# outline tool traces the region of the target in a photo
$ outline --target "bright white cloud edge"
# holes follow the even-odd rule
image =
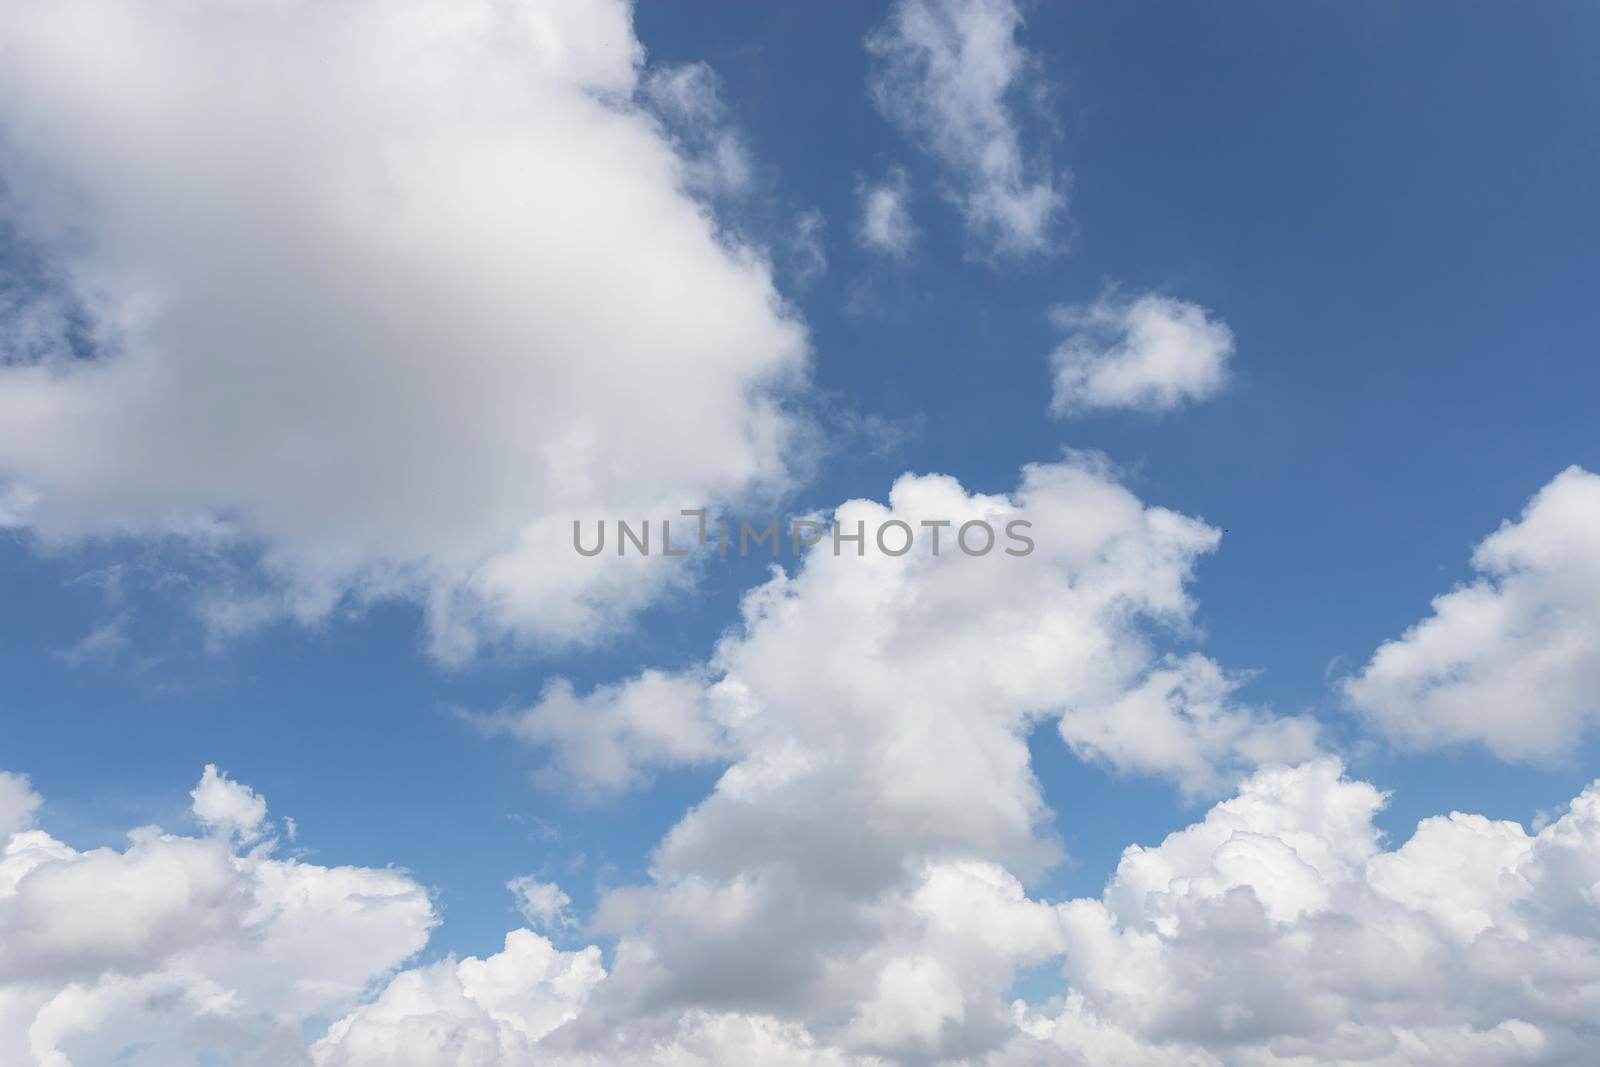
[[[1375,651],[1367,665],[1342,684],[1351,705],[1391,740],[1409,749],[1478,743],[1504,759],[1544,761],[1557,760],[1600,724],[1600,477],[1574,465],[1559,474],[1530,500],[1519,519],[1508,520],[1476,547],[1471,558],[1477,577],[1432,600],[1433,613]]]

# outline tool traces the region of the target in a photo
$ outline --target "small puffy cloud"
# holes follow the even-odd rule
[[[29,813],[38,801],[19,776],[0,774],[0,830],[10,830],[0,860],[0,1062],[59,1067],[117,1062],[139,1067],[177,1067],[217,1062],[304,1063],[303,1029],[354,1008],[362,994],[422,947],[436,919],[426,892],[402,871],[320,866],[275,856],[270,842],[243,853],[239,838],[253,836],[266,817],[265,802],[210,766],[193,794],[196,818],[222,832],[193,838],[146,827],[131,833],[126,848],[79,851],[30,826]]]
[[[246,843],[260,836],[267,812],[267,803],[248,786],[227,778],[215,765],[207,764],[200,782],[191,793],[194,814],[200,822],[210,829]]]
[[[1034,58],[1015,41],[1023,19],[1013,0],[898,0],[884,24],[867,37],[866,46],[876,61],[870,88],[875,105],[940,164],[949,194],[984,254],[1009,255],[1050,252],[1065,208],[1067,176],[1051,168],[1046,135],[1025,137],[1023,108],[1040,106],[1043,93]]]
[[[177,539],[202,571],[201,616],[225,633],[286,616],[314,623],[340,607],[399,597],[423,604],[434,654],[458,661],[487,639],[558,645],[597,641],[694,571],[659,559],[574,559],[571,520],[655,514],[778,491],[789,484],[804,435],[787,405],[806,377],[808,342],[761,253],[721,229],[703,194],[740,187],[749,168],[724,123],[711,72],[698,64],[648,75],[624,0],[432,0],[175,5],[153,0],[19,0],[0,22],[0,182],[6,190],[0,221],[38,255],[74,316],[0,310],[0,523],[57,543],[104,535]],[[74,330],[84,356],[40,339],[48,329]],[[238,575],[213,576],[219,557],[249,563]]]
[[[865,248],[896,257],[902,257],[908,253],[917,233],[908,208],[910,196],[909,181],[903,168],[896,167],[880,182],[858,184],[857,194],[860,205],[860,220],[857,236],[858,242]]]
[[[636,678],[579,695],[567,680],[558,678],[547,684],[538,703],[528,708],[485,715],[466,715],[467,720],[488,734],[509,736],[549,749],[551,759],[540,775],[546,785],[569,787],[592,799],[644,785],[654,768],[705,763],[729,754],[728,746],[714,703],[715,698],[700,677],[647,670]]]
[[[1478,578],[1433,600],[1433,613],[1397,638],[1381,645],[1362,669],[1342,685],[1348,700],[1391,740],[1413,747],[1475,742],[1506,759],[1546,759],[1558,756],[1600,722],[1600,476],[1571,466],[1534,495],[1517,521],[1508,521],[1478,545],[1471,558]]]
[[[572,925],[573,920],[568,910],[571,904],[571,898],[556,883],[542,882],[530,876],[521,876],[508,883],[507,887],[515,896],[518,910],[532,928],[549,931]]]
[[[1066,335],[1051,357],[1053,380],[1051,414],[1061,417],[1097,410],[1123,409],[1162,413],[1216,395],[1228,382],[1228,364],[1235,350],[1232,330],[1196,304],[1150,293],[1128,300],[1107,295],[1091,304],[1059,308],[1051,316]]]
[[[984,783],[958,775],[943,806],[926,789],[911,809],[878,771],[894,752],[865,731],[831,754],[797,728],[749,722],[770,746],[736,765],[662,843],[650,885],[609,894],[596,921],[620,933],[609,969],[598,946],[564,951],[530,928],[510,931],[500,952],[391,971],[420,947],[435,920],[425,892],[400,871],[318,867],[225,840],[136,830],[126,848],[80,852],[29,826],[38,800],[19,775],[0,775],[0,818],[10,830],[0,860],[0,1053],[5,1062],[55,1067],[114,1062],[150,1067],[226,1062],[352,1067],[498,1067],[768,1063],[812,1067],[878,1067],[949,1060],[1007,1067],[1054,1063],[1207,1067],[1434,1067],[1479,1062],[1575,1067],[1592,1059],[1592,1021],[1600,1011],[1600,781],[1539,830],[1461,812],[1424,819],[1404,844],[1390,849],[1374,821],[1388,798],[1329,757],[1257,771],[1197,821],[1152,845],[1130,845],[1099,897],[1053,901],[1030,897],[1004,836],[965,833],[959,801]],[[557,886],[524,877],[510,886],[533,925],[566,927],[570,902]],[[1032,1002],[1013,994],[1019,972],[1059,965],[1064,992]],[[911,751],[931,755],[912,718],[890,720]],[[979,714],[966,743],[990,748]],[[996,774],[1026,783],[1026,766],[995,767]],[[795,789],[821,771],[826,787],[803,795]],[[230,784],[219,772],[195,799]]]
[[[926,723],[931,707],[956,720],[978,708],[993,711],[997,750],[984,758],[1013,760],[1014,732],[1033,715],[1053,714],[1077,753],[1129,771],[1169,775],[1188,791],[1213,792],[1255,765],[1298,761],[1316,752],[1314,723],[1305,719],[1279,719],[1230,699],[1239,682],[1202,656],[1162,660],[1153,653],[1138,618],[1182,630],[1193,608],[1185,587],[1196,559],[1215,548],[1219,533],[1196,520],[1142,504],[1089,457],[1027,468],[1013,497],[968,494],[950,477],[904,475],[891,488],[888,506],[858,499],[836,508],[832,522],[842,532],[862,530],[866,543],[833,549],[831,535],[806,553],[798,576],[779,573],[744,598],[745,634],[722,640],[710,664],[682,674],[653,671],[581,694],[557,678],[531,708],[466,718],[488,732],[518,737],[549,752],[543,778],[581,792],[606,793],[642,785],[653,767],[739,761],[768,727],[813,736],[826,722],[848,737],[900,715]],[[924,772],[905,755],[907,776],[894,787],[909,790]],[[984,524],[995,538],[985,555],[970,556],[960,545],[982,546]],[[965,806],[969,819],[979,807],[974,793]]]

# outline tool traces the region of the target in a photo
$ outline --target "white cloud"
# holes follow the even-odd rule
[[[1012,497],[972,496],[946,477],[902,477],[885,505],[853,500],[834,519],[869,532],[864,556],[816,551],[745,598],[742,628],[726,636],[703,672],[671,677],[671,686],[702,684],[704,699],[680,698],[734,753],[711,795],[692,808],[654,852],[649,883],[606,892],[591,926],[618,937],[609,975],[539,1050],[553,1063],[731,1062],[709,1033],[742,1042],[759,1033],[773,1062],[1193,1065],[1226,1067],[1583,1062],[1600,996],[1600,927],[1593,918],[1600,873],[1600,782],[1539,833],[1465,814],[1425,821],[1405,846],[1387,852],[1374,820],[1385,796],[1326,758],[1288,765],[1313,747],[1312,726],[1234,704],[1236,681],[1200,655],[1155,657],[1148,625],[1182,628],[1189,616],[1188,572],[1217,536],[1200,522],[1141,504],[1089,460],[1031,468]],[[1029,766],[1026,736],[1048,716],[1080,753],[1126,770],[1167,774],[1191,789],[1211,789],[1254,762],[1265,765],[1201,820],[1153,847],[1130,847],[1101,898],[1053,902],[1029,897],[1025,883],[1057,858],[1049,816]],[[885,556],[870,535],[888,519],[1029,519],[1037,550],[1027,557]],[[1022,969],[1061,965],[1066,992],[1029,1004],[1009,992]],[[665,681],[647,677],[595,695],[598,719],[630,694]]]
[[[38,799],[18,775],[0,775],[0,1011],[0,1063],[68,1067],[115,1062],[137,1067],[171,1067],[208,1061],[304,1063],[301,1029],[353,1008],[362,992],[422,947],[435,918],[426,892],[401,871],[319,866],[275,856],[271,840],[240,852],[240,836],[255,837],[266,816],[265,803],[252,792],[209,767],[194,794],[196,818],[223,833],[191,838],[148,827],[131,832],[127,848],[78,851],[30,825]]]
[[[1226,384],[1235,341],[1229,328],[1198,305],[1152,293],[1126,301],[1107,295],[1092,304],[1056,309],[1052,318],[1067,334],[1050,359],[1054,380],[1051,413],[1058,417],[1105,409],[1130,409],[1161,413],[1217,394]]]
[[[572,925],[573,919],[568,909],[572,903],[570,898],[556,883],[542,882],[530,876],[521,876],[508,883],[507,888],[516,896],[518,909],[531,928],[549,931]]]
[[[1169,775],[1189,794],[1215,792],[1243,767],[1296,761],[1316,751],[1316,722],[1305,718],[1280,718],[1233,702],[1232,694],[1244,679],[1227,676],[1216,663],[1198,653],[1180,657],[1168,656],[1135,686],[1103,703],[1087,701],[1063,715],[1058,726],[1062,737],[1084,758],[1101,760],[1123,770]]]
[[[1262,772],[1203,820],[1152,848],[1130,848],[1101,898],[1061,905],[1070,995],[1044,1010],[1024,1009],[1019,1021],[1030,1037],[1013,1042],[1011,1062],[1038,1062],[1051,1047],[1093,1063],[1276,1064],[1399,1067],[1469,1063],[1579,1064],[1592,1058],[1592,1021],[1600,1007],[1600,928],[1594,921],[1593,888],[1600,873],[1600,782],[1583,793],[1561,820],[1532,837],[1519,825],[1459,814],[1425,820],[1404,847],[1385,853],[1372,819],[1385,798],[1368,784],[1343,779],[1338,763],[1327,759],[1288,770]]]
[[[904,475],[892,487],[888,507],[864,500],[846,502],[832,518],[842,531],[864,530],[863,556],[845,541],[836,555],[828,537],[807,553],[796,577],[780,572],[744,598],[745,633],[724,639],[706,667],[676,675],[654,671],[580,695],[558,678],[530,709],[469,717],[477,726],[549,748],[548,780],[585,792],[610,792],[642,785],[652,767],[734,761],[734,773],[757,752],[775,754],[803,737],[807,748],[856,739],[848,748],[864,759],[877,743],[906,749],[895,788],[910,789],[923,772],[911,754],[927,756],[927,767],[969,760],[973,780],[990,777],[992,759],[1011,766],[1022,751],[1019,733],[1037,716],[1057,716],[1062,733],[1080,754],[1131,771],[1169,775],[1188,791],[1214,791],[1251,765],[1298,760],[1316,751],[1314,724],[1304,719],[1279,719],[1230,701],[1238,682],[1200,655],[1161,661],[1149,645],[1142,622],[1183,629],[1193,608],[1185,587],[1196,559],[1216,548],[1217,531],[1162,508],[1147,508],[1087,456],[1063,463],[1026,467],[1020,489],[1011,497],[968,494],[950,477]],[[950,719],[957,736],[922,739],[959,750],[976,743],[969,716],[989,716],[984,750],[924,752],[911,745],[902,728],[928,729],[933,708]],[[991,554],[971,557],[957,547],[961,525],[984,520],[996,534]],[[904,535],[891,524],[900,523],[918,539],[906,555],[887,555],[874,536],[881,527],[892,551]],[[1011,796],[1001,806],[1021,812],[1034,809],[1038,799]],[[1012,522],[1035,546],[1026,554],[1010,536]],[[976,817],[981,789],[963,804],[966,818]],[[860,765],[863,782],[878,777]],[[1007,832],[1028,837],[1026,824]]]
[[[201,781],[191,793],[194,814],[200,822],[210,829],[240,842],[249,843],[261,835],[267,812],[267,803],[248,786],[229,779],[214,765],[206,764]]]
[[[592,640],[689,574],[661,560],[574,559],[570,520],[663,513],[785,485],[797,429],[779,397],[805,373],[806,334],[778,297],[767,262],[723,233],[696,194],[713,171],[722,187],[735,183],[737,154],[679,144],[656,113],[704,131],[717,128],[710,72],[693,65],[640,82],[641,51],[622,1],[243,3],[219,6],[22,0],[0,25],[3,214],[84,305],[97,358],[74,361],[31,341],[0,363],[0,517],[54,541],[108,533],[169,534],[260,550],[261,580],[213,590],[207,613],[221,625],[247,626],[286,613],[314,621],[344,598],[413,597],[426,603],[435,653],[459,659],[486,635],[556,643]]]
[[[0,1054],[7,1063],[78,1067],[113,1061],[143,1067],[225,1062],[352,1067],[502,1067],[744,1063],[877,1067],[943,1060],[1006,1067],[1051,1063],[1209,1067],[1423,1067],[1485,1062],[1577,1066],[1589,1061],[1600,998],[1600,781],[1539,831],[1460,812],[1424,820],[1404,845],[1388,850],[1374,820],[1387,798],[1328,758],[1256,772],[1198,821],[1153,846],[1130,846],[1099,897],[1055,902],[1031,897],[1012,869],[1029,866],[1043,838],[1008,855],[1005,834],[972,835],[961,804],[1032,792],[1025,765],[1004,767],[987,783],[948,758],[907,795],[880,769],[894,758],[891,730],[930,759],[929,737],[957,725],[931,704],[925,728],[896,713],[827,750],[794,724],[760,729],[780,751],[752,752],[672,831],[657,852],[652,885],[610,893],[595,924],[620,933],[609,975],[598,946],[564,950],[528,928],[510,932],[500,953],[411,967],[367,991],[421,946],[435,919],[425,892],[403,873],[276,859],[270,840],[245,853],[221,834],[190,838],[143,827],[123,850],[78,851],[29,826],[38,800],[21,776],[0,774],[0,944]],[[554,884],[519,878],[511,887],[534,923],[567,928],[570,899]],[[1020,970],[1059,965],[1064,992],[1030,1002],[1010,992]],[[225,810],[256,809],[246,788],[209,771],[196,796],[231,791]],[[968,745],[991,747],[987,714],[969,717]],[[788,596],[762,607],[760,619],[797,614]],[[800,638],[793,619],[773,637]]]
[[[1361,671],[1343,684],[1352,704],[1392,740],[1413,747],[1465,742],[1480,743],[1504,759],[1548,759],[1563,753],[1600,720],[1600,477],[1572,466],[1535,494],[1518,521],[1508,521],[1478,545],[1471,560],[1480,577],[1433,600],[1433,614],[1379,648]]]
[[[543,776],[547,785],[569,787],[591,798],[644,785],[654,767],[705,763],[729,754],[728,746],[702,679],[648,670],[625,683],[600,687],[580,697],[565,678],[548,682],[538,703],[526,709],[466,718],[490,735],[506,735],[550,748],[551,761]]]
[[[0,772],[0,841],[31,826],[36,812],[41,803],[41,798],[34,792],[25,776],[8,772]]]
[[[598,948],[592,946],[576,952],[559,952],[547,940],[525,929],[507,935],[503,951],[483,959],[448,960],[404,973],[391,982],[376,1001],[337,1021],[311,1051],[314,1067],[431,1067],[447,1063],[458,1067],[509,1067],[550,1062],[533,1048],[549,1032],[575,1016],[593,988],[605,975]]]
[[[1065,206],[1067,175],[1053,171],[1045,147],[1028,150],[1017,105],[1040,107],[1042,90],[1034,58],[1014,40],[1023,19],[1012,0],[899,0],[885,23],[868,37],[866,45],[877,61],[870,89],[877,107],[939,162],[968,229],[988,254],[1013,255],[1051,251]]]
[[[450,1062],[469,1066],[764,1063],[870,1067],[954,1061],[1000,1067],[1062,1063],[1117,1067],[1445,1067],[1463,1062],[1578,1066],[1592,1059],[1592,1022],[1600,1008],[1600,932],[1593,888],[1600,883],[1600,781],[1575,798],[1566,814],[1539,832],[1461,812],[1424,820],[1404,846],[1388,851],[1373,820],[1387,798],[1369,783],[1347,779],[1337,759],[1259,771],[1199,821],[1152,847],[1129,847],[1100,897],[1052,903],[1029,898],[1022,884],[996,862],[949,858],[917,864],[890,890],[831,872],[819,880],[799,855],[779,856],[726,881],[704,871],[662,900],[635,899],[643,924],[618,945],[613,973],[602,978],[593,949],[563,953],[526,931],[514,933],[500,956],[406,972],[374,1003],[336,1025],[316,1050],[318,1067]],[[677,962],[698,947],[735,973],[679,974],[688,984],[648,992],[630,984],[639,969]],[[1007,993],[1019,967],[1062,966],[1065,992],[1030,1004]],[[855,951],[816,958],[818,938],[835,948],[852,939]],[[496,971],[493,984],[468,964]]]
[[[950,477],[906,475],[894,484],[887,504],[850,500],[832,516],[841,530],[865,533],[863,549],[824,541],[789,574],[780,570],[743,600],[743,627],[723,638],[706,667],[677,676],[654,673],[580,697],[560,684],[531,710],[500,719],[501,727],[551,747],[552,768],[568,778],[614,789],[637,782],[640,767],[717,759],[727,764],[712,794],[686,814],[654,853],[651,884],[608,892],[594,926],[619,936],[612,973],[561,1041],[623,1061],[642,1042],[669,1042],[688,1010],[798,1023],[811,1040],[847,1053],[942,1053],[982,1043],[1008,1028],[1002,998],[1018,966],[1050,959],[1049,907],[1026,899],[1019,877],[1034,877],[1059,857],[1046,808],[1030,769],[1027,736],[1041,722],[1057,718],[1082,753],[1130,770],[1169,774],[1189,788],[1214,788],[1254,763],[1295,759],[1315,750],[1311,725],[1228,705],[1229,682],[1198,658],[1169,663],[1155,656],[1150,629],[1184,630],[1193,608],[1185,587],[1197,558],[1215,547],[1218,533],[1194,519],[1143,505],[1087,457],[1028,468],[1012,496],[971,495]],[[921,547],[897,557],[880,550],[874,534],[896,521],[922,532]],[[990,522],[1000,542],[987,556],[969,556],[958,547],[962,523]],[[1012,522],[1032,522],[1033,552],[1017,557],[1002,552]],[[1161,690],[1125,721],[1105,710],[1152,687]],[[937,557],[925,522],[948,521]]]
[[[859,185],[857,191],[861,215],[857,238],[865,248],[901,258],[908,253],[918,233],[907,207],[910,194],[909,181],[903,168],[895,167],[882,182]]]

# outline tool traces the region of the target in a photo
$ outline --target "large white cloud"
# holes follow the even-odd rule
[[[1600,781],[1540,831],[1460,812],[1424,820],[1405,844],[1389,850],[1374,822],[1386,796],[1329,758],[1259,771],[1197,821],[1155,845],[1129,847],[1100,897],[1056,902],[1032,897],[1014,872],[1030,864],[1029,847],[1008,859],[957,824],[961,796],[983,786],[953,767],[949,795],[921,821],[861,786],[842,804],[824,790],[799,798],[794,787],[828,757],[793,743],[786,755],[735,767],[657,850],[653,884],[609,895],[592,926],[622,931],[608,969],[597,946],[563,949],[530,930],[512,930],[499,953],[408,968],[362,995],[420,947],[436,918],[424,891],[401,871],[323,867],[278,857],[260,797],[209,767],[194,794],[200,837],[139,829],[124,850],[77,851],[28,825],[39,800],[16,774],[0,778],[11,832],[0,855],[0,1049],[4,1062],[59,1067],[225,1063],[325,1067],[776,1064],[870,1067],[923,1063],[1223,1067],[1445,1067],[1463,1062],[1579,1066],[1592,1061],[1600,1006]],[[512,884],[542,925],[568,926],[561,889],[524,878]],[[1060,968],[1062,994],[1029,1001],[1011,991],[1022,969]],[[822,784],[838,794],[853,785],[846,770]],[[263,841],[245,852],[242,828]]]
[[[636,97],[705,133],[712,81],[702,66],[664,72],[640,92],[641,51],[622,0],[166,3],[155,0],[20,0],[0,23],[0,181],[4,217],[87,312],[95,358],[75,359],[39,339],[52,317],[35,308],[0,360],[0,517],[54,539],[104,533],[201,532],[260,548],[271,583],[216,595],[208,613],[223,627],[286,611],[316,619],[342,596],[412,595],[427,602],[435,651],[464,656],[485,633],[559,642],[590,639],[685,575],[662,560],[574,559],[570,520],[664,513],[785,483],[796,426],[780,396],[805,371],[806,341],[759,256],[724,233],[694,191],[732,180],[737,144],[681,144]]]
[[[949,477],[903,475],[891,489],[888,506],[862,500],[846,502],[831,517],[839,531],[865,533],[861,545],[827,536],[806,554],[796,574],[778,573],[744,599],[744,633],[725,639],[706,666],[677,676],[655,671],[581,695],[559,679],[528,709],[478,718],[480,726],[550,747],[548,775],[598,793],[637,786],[656,766],[732,761],[741,766],[803,751],[818,755],[817,772],[847,773],[868,789],[926,793],[929,804],[959,781],[973,788],[963,801],[963,818],[975,818],[993,789],[1025,790],[996,802],[1008,821],[1038,809],[1030,781],[998,769],[1027,766],[1020,734],[1045,717],[1058,719],[1062,736],[1081,754],[1124,770],[1168,775],[1190,792],[1216,791],[1244,767],[1301,759],[1315,751],[1313,723],[1304,719],[1278,719],[1230,699],[1239,682],[1201,655],[1159,658],[1147,633],[1150,626],[1184,630],[1194,609],[1186,587],[1196,561],[1216,547],[1219,532],[1194,519],[1139,502],[1095,457],[1027,467],[1012,496],[970,494]],[[1025,817],[1006,832],[1027,838]]]
[[[876,62],[870,90],[879,109],[925,149],[941,166],[949,194],[983,253],[1009,255],[1052,251],[1065,207],[1067,176],[1051,168],[1046,136],[1029,138],[1027,109],[1044,106],[1035,60],[1015,39],[1023,18],[1013,0],[898,0],[884,24],[868,36],[867,45]],[[903,193],[893,193],[895,200],[868,201],[866,236],[874,238],[874,209],[881,223],[894,218],[893,207],[903,202]],[[879,225],[880,237],[906,229]],[[904,241],[874,243],[898,249]]]
[[[1231,704],[1231,683],[1204,658],[1162,661],[1147,629],[1183,629],[1193,608],[1185,587],[1197,559],[1215,547],[1218,533],[1197,520],[1143,504],[1089,457],[1028,468],[1011,496],[971,494],[947,476],[903,476],[885,504],[851,500],[832,514],[836,530],[865,536],[860,545],[827,537],[790,573],[780,570],[744,599],[742,628],[725,637],[706,666],[682,675],[647,674],[581,697],[560,685],[530,710],[488,721],[553,749],[552,771],[589,788],[625,788],[655,765],[722,758],[728,764],[712,794],[684,817],[655,852],[651,884],[607,894],[596,927],[619,936],[612,972],[561,1041],[622,1057],[639,1041],[668,1041],[686,1010],[799,1021],[817,1040],[852,1053],[944,1053],[989,1046],[1010,1028],[1002,997],[1018,966],[1050,959],[1050,908],[1026,898],[1018,878],[1036,876],[1060,856],[1029,760],[1027,737],[1035,726],[1055,720],[1079,752],[1129,770],[1168,774],[1190,790],[1212,790],[1252,764],[1290,761],[1315,751],[1314,726]],[[974,556],[987,542],[976,521],[996,531],[995,547]],[[1031,536],[1032,552],[1006,533]]]
[[[853,500],[832,516],[841,529],[866,533],[862,555],[824,543],[745,598],[742,626],[724,638],[708,665],[680,675],[650,674],[579,697],[568,689],[498,724],[554,746],[554,773],[582,778],[581,752],[598,751],[599,788],[626,788],[655,765],[727,759],[713,793],[689,811],[654,852],[648,883],[605,893],[591,928],[617,936],[609,971],[569,1022],[546,1035],[538,1054],[554,1063],[801,1063],[1174,1064],[1222,1067],[1588,1062],[1600,988],[1600,782],[1541,832],[1461,813],[1424,821],[1408,843],[1388,851],[1374,820],[1385,796],[1328,757],[1287,764],[1312,748],[1311,724],[1236,705],[1233,678],[1199,655],[1157,657],[1149,626],[1183,627],[1192,610],[1186,587],[1195,559],[1215,546],[1217,533],[1195,520],[1143,505],[1090,459],[1030,468],[1010,497],[972,495],[942,476],[902,477],[885,505]],[[1079,753],[1125,770],[1166,774],[1194,791],[1213,789],[1253,762],[1265,765],[1201,820],[1152,847],[1130,847],[1100,898],[1054,902],[1029,895],[1027,884],[1059,856],[1024,741],[1031,727],[1050,718]],[[967,556],[947,538],[933,557],[922,521],[981,519],[999,529],[1025,518],[1036,548],[1026,556]],[[1031,1003],[1011,993],[1019,973],[1059,966],[1064,993]],[[920,549],[895,557],[876,548],[873,533],[898,519],[920,534]],[[664,707],[659,731],[643,729],[654,703]]]
[[[1070,994],[1049,1008],[1021,1010],[1018,1021],[1030,1036],[1013,1044],[1008,1059],[1035,1063],[1049,1047],[1095,1064],[1364,1064],[1406,1067],[1468,1063],[1582,1064],[1593,1060],[1600,1000],[1600,782],[1583,792],[1564,816],[1534,836],[1517,824],[1457,813],[1425,820],[1404,846],[1386,853],[1372,818],[1385,799],[1373,786],[1343,778],[1337,762],[1325,760],[1258,775],[1201,821],[1151,849],[1129,848],[1101,900],[1073,901],[1061,906]]]
[[[207,832],[191,837],[147,826],[131,833],[126,848],[78,851],[31,826],[38,799],[17,775],[0,777],[0,1063],[92,1067],[110,1063],[164,1067],[211,1062],[305,1063],[302,1027],[324,1024],[354,1006],[363,992],[423,946],[436,918],[426,891],[402,871],[321,866],[278,855],[262,799],[209,766],[194,794],[194,813]]]
[[[620,944],[612,974],[602,980],[581,953],[558,953],[543,945],[499,955],[503,982],[520,975],[520,991],[495,986],[500,1003],[534,997],[527,1013],[506,1019],[460,1002],[487,984],[440,965],[401,976],[377,1002],[338,1024],[317,1048],[319,1064],[726,1064],[884,1065],[942,1062],[1014,1067],[1055,1063],[1102,1067],[1442,1067],[1464,1063],[1580,1065],[1592,1062],[1600,997],[1600,781],[1541,832],[1460,812],[1424,820],[1403,846],[1387,851],[1374,819],[1386,797],[1370,784],[1346,778],[1337,759],[1260,771],[1197,822],[1152,847],[1130,846],[1100,897],[1054,903],[1033,899],[999,863],[949,859],[923,864],[890,893],[843,880],[826,894],[799,862],[783,876],[770,865],[727,883],[703,875],[650,908],[646,927]],[[629,971],[662,965],[696,949],[732,970],[641,997]],[[1030,1003],[1007,992],[1019,967],[1060,965],[1065,992]],[[800,962],[810,987],[773,983],[821,940],[834,944],[844,930],[857,936],[853,955]],[[344,1044],[360,1028],[371,1050],[406,1048],[410,1059]],[[532,1051],[524,1042],[530,1028],[547,1034]]]
[[[1347,696],[1387,737],[1410,747],[1475,741],[1505,759],[1551,758],[1563,752],[1600,720],[1600,476],[1571,466],[1534,495],[1518,521],[1508,521],[1478,545],[1471,560],[1480,577],[1433,600],[1433,614],[1377,650],[1368,664],[1343,686]]]
[[[1196,304],[1150,293],[1132,299],[1120,299],[1108,294],[1092,304],[1055,309],[1054,318],[1066,335],[1050,359],[1054,378],[1051,411],[1057,417],[1104,409],[1130,409],[1162,413],[1210,397],[1224,388],[1228,379],[1228,365],[1235,349],[1231,329]]]

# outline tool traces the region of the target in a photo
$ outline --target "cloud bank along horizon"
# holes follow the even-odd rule
[[[1004,864],[949,850],[862,885],[848,866],[772,867],[723,881],[691,815],[663,844],[679,863],[652,886],[615,889],[590,929],[617,937],[608,969],[600,946],[558,947],[572,935],[557,886],[527,879],[511,883],[530,926],[511,930],[500,953],[401,968],[440,919],[424,888],[401,871],[319,866],[281,855],[283,843],[259,795],[209,766],[193,793],[194,835],[140,827],[122,849],[76,850],[31,825],[40,801],[21,776],[0,775],[0,929],[7,930],[7,968],[0,980],[0,1045],[15,1062],[102,1063],[134,1048],[134,1062],[191,1063],[203,1056],[317,1064],[880,1063],[962,1055],[995,1064],[1288,1062],[1319,1063],[1582,1062],[1595,990],[1578,976],[1600,965],[1590,889],[1600,874],[1600,782],[1539,831],[1459,812],[1424,820],[1402,846],[1387,849],[1372,821],[1386,797],[1329,757],[1254,773],[1197,821],[1152,846],[1130,845],[1099,898],[1036,901]],[[1062,959],[1068,992],[1034,1004],[1008,994],[1019,969]],[[728,844],[721,861],[753,858],[754,836]]]

